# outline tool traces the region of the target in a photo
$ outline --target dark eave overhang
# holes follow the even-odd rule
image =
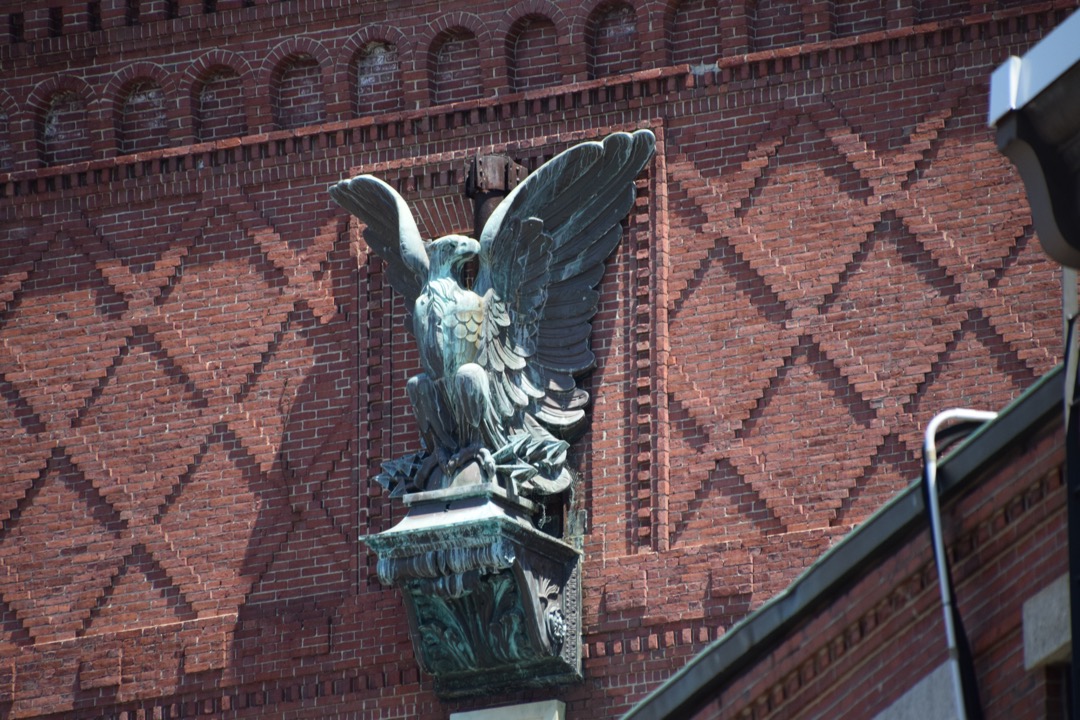
[[[1080,13],[1074,13],[1022,57],[1010,57],[991,76],[988,123],[995,129],[998,147],[1017,167],[1025,185],[1037,234],[1044,251],[1057,262],[1067,267],[1080,268],[1080,41]]]
[[[754,663],[775,648],[793,628],[804,622],[842,593],[858,578],[895,551],[905,538],[926,526],[926,516],[918,482],[913,483],[832,548],[798,578],[789,587],[725,633],[624,716],[624,720],[686,719],[717,697],[724,686],[753,667]],[[1063,372],[1060,365],[1041,379],[1001,412],[997,419],[982,425],[938,464],[938,486],[945,499],[977,484],[987,471],[1005,460],[1011,449],[1052,422],[1061,422]]]

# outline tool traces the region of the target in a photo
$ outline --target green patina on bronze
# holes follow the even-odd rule
[[[576,382],[596,365],[588,343],[605,261],[622,236],[621,222],[635,201],[634,179],[653,155],[655,138],[647,129],[575,146],[549,161],[515,188],[495,209],[477,240],[454,234],[424,243],[405,200],[385,182],[365,174],[330,187],[332,199],[365,222],[364,240],[384,260],[390,285],[405,298],[424,371],[409,380],[408,391],[424,442],[421,451],[386,463],[377,479],[393,496],[477,482],[497,482],[513,494],[538,497],[564,492],[574,479],[566,463],[567,444],[583,433],[588,395]],[[479,264],[475,282],[467,288],[462,271],[475,258]]]
[[[424,371],[408,380],[408,393],[420,429],[422,445],[418,451],[386,462],[376,480],[411,509],[393,529],[362,538],[378,556],[379,580],[403,590],[415,654],[442,697],[487,695],[517,688],[575,682],[581,679],[580,602],[580,551],[547,532],[545,510],[558,507],[577,477],[567,465],[568,445],[585,431],[588,394],[576,383],[596,365],[589,341],[605,261],[622,237],[621,223],[635,201],[634,180],[654,154],[655,137],[644,129],[578,145],[557,156],[515,187],[491,214],[478,240],[454,234],[424,243],[404,199],[387,184],[366,174],[330,187],[332,198],[364,222],[366,242],[385,262],[388,281],[405,300]],[[476,281],[467,283],[465,268],[476,260]]]
[[[531,521],[536,507],[527,501],[509,498],[502,489],[489,483],[410,496],[410,514],[392,529],[363,539],[379,557],[378,572],[381,582],[403,589],[413,643],[421,668],[435,676],[437,694],[447,698],[491,694],[521,687],[569,683],[581,680],[580,611],[580,552],[564,542],[536,529]]]

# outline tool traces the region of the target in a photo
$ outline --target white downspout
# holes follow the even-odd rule
[[[931,519],[933,547],[941,596],[948,650],[948,659],[953,686],[958,720],[967,720],[968,716],[965,704],[960,669],[956,633],[952,615],[953,599],[949,586],[936,477],[937,461],[936,435],[939,428],[949,420],[984,421],[994,420],[998,413],[957,408],[944,411],[936,415],[927,426],[924,438],[924,460],[928,502]]]

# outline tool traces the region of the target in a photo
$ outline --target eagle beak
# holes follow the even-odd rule
[[[480,247],[479,242],[471,238],[463,238],[458,244],[456,255],[459,262],[466,263],[472,260],[478,256],[480,252]]]

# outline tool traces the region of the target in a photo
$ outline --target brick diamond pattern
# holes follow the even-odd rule
[[[0,647],[22,659],[15,692],[39,709],[64,709],[64,694],[40,695],[56,682],[137,697],[190,674],[222,669],[248,597],[286,543],[355,544],[355,526],[343,523],[344,514],[355,516],[354,483],[341,483],[341,464],[352,444],[355,415],[350,414],[351,383],[331,382],[344,400],[328,401],[318,373],[342,375],[356,334],[340,311],[354,302],[354,262],[342,218],[326,212],[293,243],[285,241],[251,199],[235,192],[177,199],[174,214],[124,207],[50,213],[59,220],[36,229],[33,243],[19,230],[4,231],[5,266],[0,281],[0,420],[8,473],[0,488]],[[291,456],[305,459],[304,483],[297,483]],[[351,560],[340,555],[335,573],[347,574]],[[279,598],[257,598],[275,613]]]
[[[1021,186],[1008,162],[954,119],[958,107],[971,100],[962,92],[945,93],[895,150],[874,151],[835,107],[822,100],[787,105],[735,169],[713,179],[688,155],[674,155],[667,164],[673,204],[672,246],[680,261],[673,269],[671,324],[672,463],[688,480],[672,488],[670,532],[677,547],[856,524],[917,475],[923,427],[941,409],[958,406],[998,409],[1055,363],[1060,351],[1060,321],[1052,308],[1031,312],[1061,292],[1056,274],[1033,240]]]
[[[50,464],[32,495],[9,524],[0,548],[0,563],[4,569],[0,591],[36,643],[45,643],[72,637],[78,634],[96,603],[120,568],[122,555],[116,551],[122,542],[116,513],[93,492],[77,470],[61,458]],[[64,534],[52,534],[49,519],[59,516],[67,520]]]
[[[39,290],[17,294],[6,322],[0,354],[0,370],[49,430],[66,429],[119,354],[129,330],[117,317],[122,306],[119,298],[105,282],[93,279],[94,267],[86,257],[70,252],[72,242],[61,233],[57,238],[53,257],[63,257],[61,266],[43,262],[33,274],[53,279],[39,284]],[[70,273],[91,279],[82,288],[65,287],[64,280]],[[56,327],[56,335],[41,333],[41,327]]]
[[[0,485],[0,673],[14,657],[16,711],[28,715],[70,711],[79,693],[135,701],[181,693],[212,676],[224,687],[253,687],[282,668],[358,667],[409,656],[400,600],[377,586],[372,559],[357,548],[358,536],[390,527],[402,512],[366,481],[382,460],[415,449],[416,433],[403,386],[418,364],[415,346],[403,328],[404,310],[346,218],[328,205],[321,161],[245,188],[235,177],[147,190],[162,197],[133,204],[102,194],[84,208],[54,199],[41,217],[0,226],[0,436],[7,475]],[[611,569],[585,578],[584,619],[597,647],[616,629],[691,621],[725,628],[783,588],[806,565],[918,475],[922,426],[946,406],[1002,407],[1059,358],[1058,276],[1034,239],[1018,177],[989,141],[970,127],[975,92],[942,91],[900,136],[881,143],[826,97],[783,101],[719,163],[701,128],[656,121],[663,154],[642,180],[628,240],[611,261],[594,332],[601,369],[589,379],[594,430],[574,451],[585,476],[586,554]],[[471,229],[471,206],[448,179],[460,159],[437,153],[393,166],[427,236]],[[665,323],[649,324],[657,259],[649,243],[665,242]],[[47,696],[57,677],[71,693]],[[687,645],[708,640],[679,627]]]

